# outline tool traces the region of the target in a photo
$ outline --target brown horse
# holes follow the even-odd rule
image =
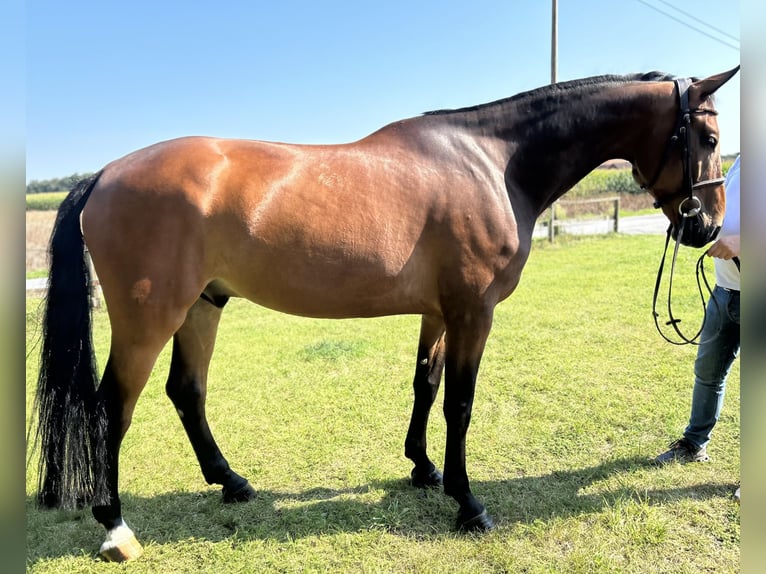
[[[100,554],[119,561],[137,556],[142,548],[123,520],[118,492],[118,454],[135,406],[160,351],[173,338],[172,360],[166,391],[178,411],[207,483],[222,485],[225,502],[250,500],[255,491],[224,459],[208,427],[205,411],[208,368],[222,311],[229,297],[243,297],[272,309],[303,316],[333,318],[420,314],[422,319],[414,381],[414,405],[404,453],[413,462],[412,483],[418,487],[442,487],[459,505],[457,529],[470,531],[491,529],[494,523],[469,488],[465,445],[479,364],[492,323],[494,307],[514,291],[529,253],[535,220],[555,200],[606,159],[623,158],[631,162],[635,179],[649,190],[686,244],[701,247],[714,237],[725,214],[714,94],[739,68],[701,80],[676,80],[660,74],[597,77],[552,85],[492,103],[457,110],[433,112],[391,124],[353,144],[311,146],[193,137],[158,143],[113,162],[74,189],[61,206],[51,241],[51,267],[37,396],[37,436],[41,444],[39,502],[48,507],[88,505],[108,533]],[[98,381],[91,342],[84,243],[90,253],[102,287],[112,328],[111,347],[102,380]],[[426,426],[444,369],[445,379],[446,450],[443,476],[427,456]]]

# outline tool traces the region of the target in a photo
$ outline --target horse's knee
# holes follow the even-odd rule
[[[99,396],[104,408],[107,424],[107,432],[110,440],[119,447],[120,442],[127,432],[132,422],[133,414],[138,394],[126,397],[118,385],[108,363],[99,390]]]
[[[205,384],[203,378],[192,370],[183,359],[177,344],[174,343],[169,374],[166,382],[165,389],[166,394],[178,409],[187,409],[195,407],[205,400],[206,392]]]
[[[195,377],[180,375],[175,375],[171,373],[171,375],[166,382],[165,389],[166,394],[177,408],[182,408],[196,405],[203,399],[205,395],[203,387]]]

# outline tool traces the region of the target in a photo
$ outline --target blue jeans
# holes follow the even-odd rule
[[[733,362],[740,350],[740,293],[716,286],[706,308],[706,318],[701,335],[694,367],[695,378],[690,419],[683,436],[696,447],[706,446],[710,439],[712,431],[719,418],[724,398],[726,380]]]

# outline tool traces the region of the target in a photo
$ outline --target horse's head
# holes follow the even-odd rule
[[[720,157],[718,124],[712,94],[739,71],[739,65],[733,70],[695,81],[684,79],[674,80],[678,103],[674,108],[674,114],[659,114],[668,118],[666,125],[653,126],[645,152],[639,156],[633,164],[633,178],[655,198],[655,207],[661,208],[672,224],[672,236],[688,246],[701,247],[713,240],[720,229],[725,209],[725,199]]]

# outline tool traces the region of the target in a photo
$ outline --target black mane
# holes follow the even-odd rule
[[[640,81],[652,82],[657,81],[673,81],[675,76],[658,71],[649,71],[651,72],[626,75],[602,75],[552,84],[547,85],[533,90],[522,92],[512,96],[491,102],[455,109],[443,109],[425,112],[423,116],[432,116],[466,112],[472,112],[514,101],[518,102],[528,98],[544,98],[559,95],[563,92],[580,89],[584,87],[608,84],[617,84]]]

